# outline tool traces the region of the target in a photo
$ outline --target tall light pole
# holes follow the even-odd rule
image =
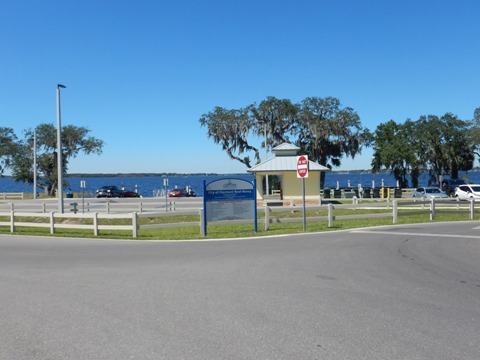
[[[63,169],[62,152],[61,129],[61,122],[60,99],[60,89],[67,87],[61,84],[57,84],[57,90],[56,94],[57,102],[57,156],[58,164],[57,162],[58,182],[57,186],[58,204],[58,210],[60,213],[64,213],[63,194]]]
[[[33,178],[34,182],[33,191],[33,199],[37,199],[37,153],[36,134],[36,128],[34,131],[33,145],[34,151],[33,156],[34,154],[33,163]]]
[[[264,122],[264,131],[265,149],[265,162],[267,159],[268,153],[267,136],[267,124],[268,123]],[[267,173],[265,180],[266,178],[266,194],[268,197],[269,193],[269,182],[268,175]]]

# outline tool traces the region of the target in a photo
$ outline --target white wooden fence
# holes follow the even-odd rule
[[[4,192],[0,193],[0,199],[6,200],[7,199],[24,199],[24,193],[22,192]]]
[[[106,201],[74,199],[65,199],[64,204],[65,212],[87,213],[92,212],[105,213],[109,214],[114,213],[136,212],[140,213],[147,212],[189,212],[189,211],[197,213],[202,203],[198,201],[194,202],[177,202],[170,200],[166,202],[155,198],[153,202],[146,199],[143,201],[134,200],[130,201],[123,199],[120,201]],[[0,212],[12,211],[23,212],[38,212],[43,213],[56,212],[58,208],[58,201],[54,199],[49,201],[43,201],[39,200],[33,201],[21,201],[4,203],[0,203]]]
[[[91,230],[94,236],[98,236],[101,230],[122,230],[131,231],[133,238],[138,238],[139,230],[146,229],[193,226],[198,226],[202,234],[203,222],[202,210],[195,209],[188,214],[199,214],[200,221],[175,223],[162,223],[140,224],[139,219],[144,218],[152,219],[179,215],[174,212],[138,212],[120,213],[96,212],[78,213],[34,212],[24,212],[12,210],[0,212],[0,218],[6,218],[8,221],[0,221],[0,226],[8,226],[13,234],[17,227],[44,227],[50,229],[50,233],[54,234],[56,229],[62,228]],[[307,206],[306,210],[327,210],[327,216],[307,217],[308,222],[326,221],[329,227],[333,226],[335,221],[340,220],[391,217],[393,225],[397,223],[399,216],[403,216],[419,214],[429,214],[430,220],[434,220],[437,213],[459,213],[468,214],[468,219],[473,219],[476,210],[474,201],[459,201],[455,199],[403,201],[395,200],[391,201],[365,202],[359,203],[354,198],[352,204],[334,204],[330,203],[318,206]],[[264,222],[266,232],[272,223],[300,222],[304,219],[299,217],[291,218],[282,218],[273,216],[277,212],[302,211],[299,206],[267,206],[257,208],[259,212],[265,212]],[[354,215],[338,215],[334,212],[338,209],[382,209],[386,212]],[[105,224],[99,224],[99,219],[127,219],[129,223],[125,225]],[[230,221],[214,222],[223,224],[240,223],[248,223],[253,220]],[[75,221],[66,222],[58,219],[75,219]]]
[[[309,210],[321,210],[327,208],[327,216],[307,217],[307,222],[320,221],[327,221],[329,227],[333,227],[335,220],[343,220],[391,217],[393,225],[398,223],[398,217],[403,216],[429,214],[430,220],[433,221],[437,213],[460,213],[467,214],[470,220],[474,219],[476,209],[474,200],[462,201],[453,198],[449,199],[412,199],[405,201],[386,199],[386,201],[381,201],[369,199],[360,201],[356,198],[352,198],[352,204],[334,204],[329,202],[322,206],[310,206],[306,208]],[[272,213],[288,211],[300,211],[299,206],[272,206],[274,207],[265,206],[265,230],[268,231],[271,223],[299,222],[304,220],[297,218],[273,218]],[[341,209],[367,209],[371,210],[384,208],[385,212],[380,213],[345,215],[336,215],[334,211]]]

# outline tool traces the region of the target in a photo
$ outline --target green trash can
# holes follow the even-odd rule
[[[369,188],[365,188],[363,194],[363,198],[371,198],[371,189]]]
[[[380,198],[380,189],[378,188],[374,188],[373,191],[373,198]]]
[[[342,194],[342,190],[340,189],[334,189],[334,198],[341,198]]]
[[[401,198],[402,196],[402,189],[400,188],[395,188],[394,193],[394,198]]]
[[[323,198],[326,199],[330,199],[331,197],[331,189],[327,188],[326,187],[323,191]]]

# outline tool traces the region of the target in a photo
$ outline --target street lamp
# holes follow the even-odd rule
[[[36,129],[34,130],[33,147],[34,151],[33,152],[34,157],[33,160],[33,178],[34,182],[33,191],[33,199],[37,200],[37,152],[36,133]]]
[[[63,194],[63,168],[62,153],[61,130],[61,122],[60,99],[60,89],[67,87],[61,84],[57,84],[57,90],[56,94],[57,102],[57,156],[58,164],[57,162],[58,182],[57,186],[58,202],[58,209],[59,213],[64,213]]]
[[[265,120],[264,125],[264,133],[265,151],[265,162],[267,159],[268,154],[267,135],[267,123]],[[268,197],[269,193],[269,182],[268,175],[267,173],[265,178],[266,182],[266,194]]]

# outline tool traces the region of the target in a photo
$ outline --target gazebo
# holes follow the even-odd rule
[[[300,148],[290,143],[282,143],[271,150],[275,156],[247,170],[249,172],[255,174],[257,185],[257,198],[261,200],[265,200],[265,196],[270,194],[263,194],[263,190],[262,181],[264,177],[273,175],[279,177],[280,189],[272,189],[280,194],[281,199],[286,200],[295,200],[302,199],[302,180],[297,177],[297,158]],[[305,178],[305,198],[309,200],[320,200],[320,175],[322,171],[329,171],[328,168],[309,160],[309,173],[308,178]]]

